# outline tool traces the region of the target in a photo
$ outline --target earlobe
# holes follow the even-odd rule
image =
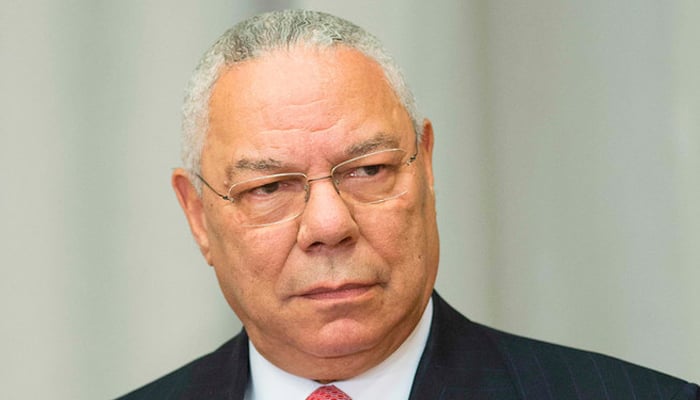
[[[202,200],[190,180],[187,172],[179,168],[174,171],[171,179],[171,183],[177,197],[180,205],[184,212],[188,222],[192,234],[208,264],[212,265],[206,218],[204,211]]]

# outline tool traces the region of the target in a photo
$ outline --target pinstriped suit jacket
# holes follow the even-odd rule
[[[446,303],[435,292],[433,296],[434,312],[429,340],[414,379],[410,400],[491,399],[495,400],[584,399],[687,399],[700,400],[699,386],[657,372],[606,356],[524,338],[498,331],[469,321]],[[244,331],[217,350],[122,398],[126,400],[149,399],[218,399],[243,400],[249,376],[247,335]]]

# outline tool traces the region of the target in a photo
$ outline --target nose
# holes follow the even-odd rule
[[[308,202],[310,194],[311,184],[312,183],[329,179],[333,185],[337,193],[339,194],[339,190],[338,190],[337,186],[333,180],[333,176],[331,175],[326,175],[328,176],[324,176],[313,178],[311,178],[307,179],[307,184],[308,186],[306,194],[306,202]]]
[[[307,192],[307,201],[305,209],[300,218],[300,225],[297,237],[298,244],[304,251],[325,251],[354,243],[359,233],[359,229],[348,206],[339,193],[332,181],[324,182],[333,178],[330,175],[317,178],[309,179],[308,183],[310,186]]]

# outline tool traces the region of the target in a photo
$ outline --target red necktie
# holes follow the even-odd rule
[[[329,385],[325,386],[322,386],[317,389],[308,396],[305,400],[352,400],[348,395],[333,385]]]

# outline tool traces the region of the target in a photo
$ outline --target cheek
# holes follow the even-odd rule
[[[414,199],[403,199],[392,204],[387,203],[386,210],[369,210],[358,223],[361,228],[361,234],[369,244],[389,265],[393,266],[394,273],[406,268],[414,267],[415,259],[423,252],[422,233],[423,218],[420,211],[423,207]]]
[[[392,268],[392,274],[402,286],[422,286],[428,282],[435,263],[432,247],[436,245],[431,238],[435,229],[435,215],[432,195],[429,190],[419,190],[422,186],[418,186],[414,196],[407,197],[390,208],[383,212],[377,213],[376,219],[365,232],[365,236],[372,246]]]
[[[246,299],[262,299],[274,295],[274,288],[277,283],[279,276],[295,240],[294,235],[287,233],[290,229],[280,229],[281,227],[241,230],[236,230],[231,227],[217,226],[212,236],[212,251],[214,267],[222,290],[226,298],[237,313],[241,311],[240,307]]]

